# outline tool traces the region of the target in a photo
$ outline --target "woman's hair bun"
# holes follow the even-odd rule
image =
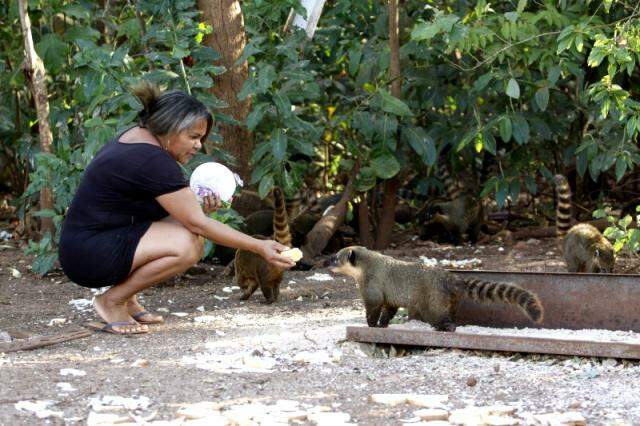
[[[160,96],[161,92],[160,88],[153,83],[143,80],[131,86],[131,92],[141,101],[144,110],[149,111],[150,109]]]

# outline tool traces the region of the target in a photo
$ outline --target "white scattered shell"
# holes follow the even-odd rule
[[[109,426],[113,425],[127,422],[131,420],[130,416],[111,413],[98,413],[94,411],[91,411],[88,416],[86,420],[87,426]]]
[[[70,376],[81,377],[86,376],[87,373],[85,371],[71,368],[64,368],[66,369],[61,369],[59,373],[63,376]]]
[[[224,418],[220,412],[220,404],[212,402],[206,401],[201,402],[187,405],[180,408],[177,412],[178,417],[183,417],[190,420],[197,419],[205,419],[203,418],[211,419],[211,417],[220,417],[220,420],[224,420]]]
[[[149,361],[146,359],[138,359],[131,364],[131,367],[148,367],[149,365]]]
[[[205,310],[204,306],[200,306],[195,309],[200,312],[204,312]]]
[[[54,405],[57,401],[45,400],[40,400],[38,401],[20,401],[14,404],[15,409],[22,412],[29,412],[36,415],[38,418],[42,419],[50,417],[62,417],[64,412],[48,410],[49,406]]]
[[[183,312],[173,312],[170,314],[178,317],[186,317],[190,314]]]
[[[221,290],[225,293],[232,293],[233,291],[231,287],[225,287]]]
[[[313,281],[332,281],[333,279],[330,275],[321,273],[316,273],[313,275],[308,277],[307,279]]]
[[[92,409],[96,411],[108,410],[112,407],[121,407],[130,410],[135,410],[139,409],[146,410],[150,404],[150,399],[145,396],[133,397],[129,398],[115,395],[106,395],[101,397],[94,397],[89,399],[89,404]]]
[[[215,334],[219,336],[224,336],[227,334],[223,332],[224,331],[219,330],[215,330]]]
[[[11,268],[10,266],[9,270],[11,271],[13,277],[16,278],[20,278],[22,277],[22,273],[18,270],[15,268]]]
[[[78,390],[69,383],[65,382],[59,382],[55,385],[58,387],[60,391],[65,392],[72,392]]]
[[[206,324],[213,323],[219,320],[220,319],[216,316],[207,315],[201,316],[193,318],[194,323]]]
[[[73,306],[76,309],[82,312],[91,310],[92,308],[92,301],[87,299],[74,299],[70,301],[69,300],[69,304]]]
[[[52,318],[47,325],[50,326],[50,327],[55,325],[60,326],[65,324],[66,322],[66,318]]]
[[[229,297],[223,297],[216,295],[213,296],[216,300],[221,301],[229,299]]]
[[[164,307],[161,307],[155,310],[159,311],[157,312],[169,313],[170,311],[169,309]]]
[[[447,420],[449,416],[448,410],[441,409],[427,408],[428,409],[423,409],[415,411],[414,414],[416,416],[421,420],[428,421],[443,420]]]
[[[340,412],[318,412],[307,415],[308,420],[315,423],[315,424],[323,426],[347,424],[350,420],[350,416],[348,413]]]

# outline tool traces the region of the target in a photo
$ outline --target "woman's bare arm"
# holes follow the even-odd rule
[[[156,197],[159,204],[174,218],[193,233],[204,237],[218,244],[234,248],[242,249],[254,252],[262,256],[268,261],[282,267],[288,268],[296,265],[291,260],[278,253],[288,248],[272,240],[259,240],[236,230],[205,215],[194,194],[189,187],[183,189]]]

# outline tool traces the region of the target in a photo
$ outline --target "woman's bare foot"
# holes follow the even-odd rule
[[[164,319],[162,316],[150,313],[146,311],[142,305],[138,302],[136,294],[127,301],[127,306],[128,312],[138,323],[145,324],[157,324],[164,323]]]
[[[93,306],[100,317],[108,324],[116,322],[126,322],[131,324],[129,325],[114,325],[112,328],[116,333],[131,334],[145,333],[149,331],[148,326],[135,322],[129,313],[126,304],[118,303],[108,299],[108,292],[94,298]]]

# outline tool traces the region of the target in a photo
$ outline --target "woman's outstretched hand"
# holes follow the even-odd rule
[[[273,240],[260,240],[260,244],[259,248],[257,252],[266,260],[276,266],[287,269],[293,267],[296,263],[290,259],[282,255],[279,253],[289,248]]]

